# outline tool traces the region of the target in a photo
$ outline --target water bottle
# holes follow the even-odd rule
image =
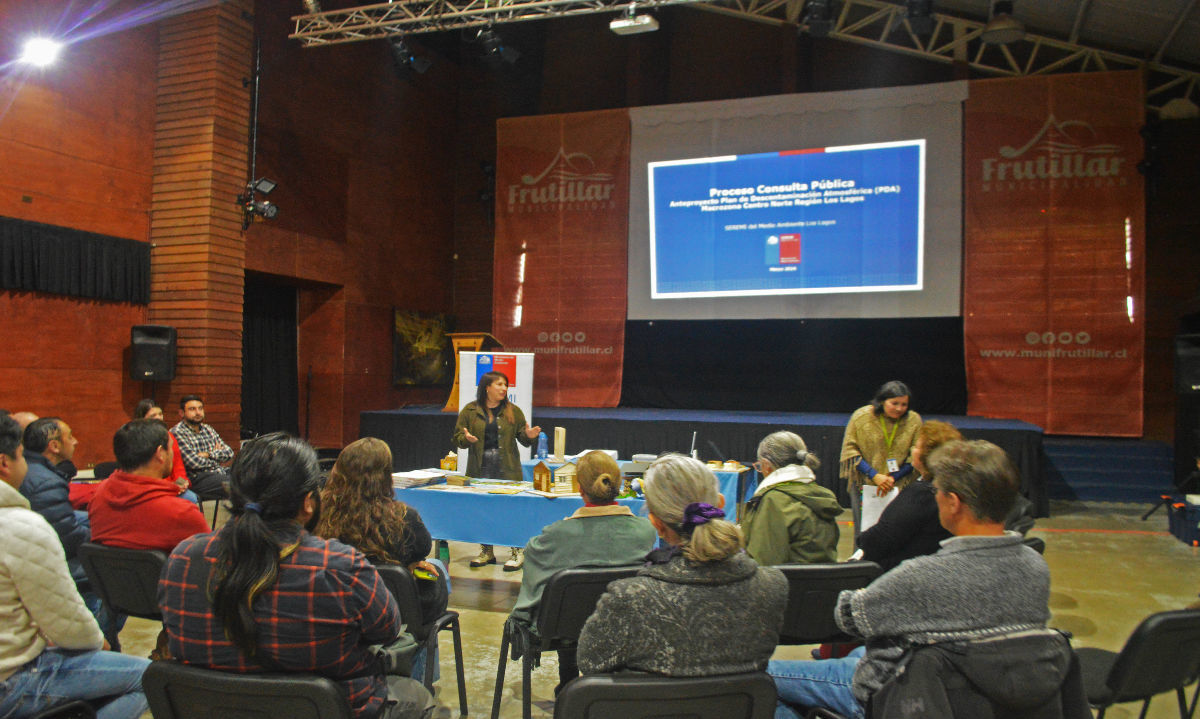
[[[540,432],[537,441],[537,458],[541,460],[547,459],[548,455],[548,442],[545,432]]]

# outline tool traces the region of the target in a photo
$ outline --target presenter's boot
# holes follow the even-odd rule
[[[494,555],[493,548],[491,545],[480,545],[480,551],[476,558],[470,561],[469,566],[473,568],[483,567],[489,564],[495,564],[497,560]]]
[[[520,570],[523,565],[524,558],[521,550],[517,548],[511,548],[511,556],[504,564],[503,570],[507,572]]]

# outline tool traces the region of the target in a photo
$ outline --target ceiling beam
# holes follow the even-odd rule
[[[945,63],[966,62],[974,71],[1001,76],[1014,76],[1111,70],[1139,70],[1145,74],[1147,91],[1146,106],[1154,114],[1169,100],[1183,96],[1200,105],[1200,73],[1162,64],[1162,56],[1183,21],[1200,0],[1189,0],[1153,61],[1032,33],[1009,45],[989,45],[980,39],[985,22],[939,13],[933,14],[934,30],[927,38],[914,33],[905,14],[905,6],[879,0],[844,0],[828,37]],[[400,0],[391,2],[294,16],[295,32],[288,36],[310,47],[475,27],[599,13],[617,14],[630,8],[630,0]],[[778,25],[796,25],[802,17],[805,0],[730,0],[710,3],[697,0],[637,0],[638,11],[671,5],[690,4],[697,8],[754,21]],[[1077,37],[1083,25],[1090,0],[1082,0],[1071,36]]]

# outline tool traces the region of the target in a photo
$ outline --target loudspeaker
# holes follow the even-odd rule
[[[1200,396],[1200,334],[1176,335],[1175,342],[1175,383],[1177,396]]]
[[[133,380],[156,381],[172,381],[175,375],[177,331],[175,327],[159,325],[139,325],[131,327],[131,337],[132,353],[130,367],[130,375]]]

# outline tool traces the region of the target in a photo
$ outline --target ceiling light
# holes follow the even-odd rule
[[[277,187],[277,183],[265,177],[264,177],[257,180],[251,184],[252,189],[264,195],[268,195]]]
[[[430,69],[433,63],[429,58],[414,55],[402,37],[391,42],[391,49],[395,71],[402,76],[410,69],[421,75]]]
[[[21,62],[41,67],[48,66],[56,60],[62,48],[62,43],[49,38],[35,37],[27,40],[23,48],[22,54],[19,58]]]
[[[934,28],[934,20],[932,16],[933,8],[933,0],[906,0],[906,12],[905,16],[913,32],[918,35],[930,35]]]
[[[631,3],[627,8],[623,16],[612,20],[609,25],[611,32],[621,35],[639,34],[659,30],[659,23],[653,15],[640,15],[636,13],[636,3]]]
[[[1025,29],[1022,23],[1013,17],[1013,2],[1009,0],[996,0],[992,5],[990,18],[980,35],[983,42],[991,44],[1010,44],[1022,40],[1025,35]]]
[[[483,47],[484,59],[495,64],[503,63],[514,64],[520,56],[520,52],[510,45],[506,44],[501,36],[493,28],[488,28],[479,32],[477,38]]]
[[[810,34],[815,37],[826,37],[833,28],[833,0],[809,0],[804,20]]]

